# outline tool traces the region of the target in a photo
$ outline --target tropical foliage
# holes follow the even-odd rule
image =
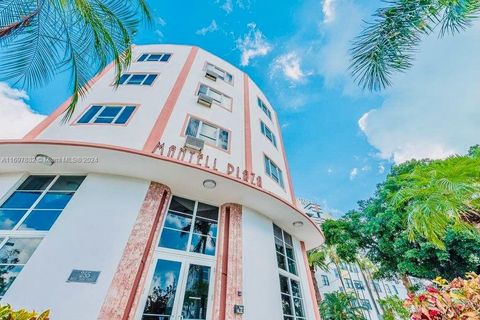
[[[0,306],[0,320],[48,320],[49,318],[49,310],[45,311],[40,314],[23,309],[16,311],[12,309],[10,305],[4,305]]]
[[[320,312],[322,320],[366,320],[362,313],[362,307],[353,306],[356,299],[354,295],[342,292],[335,292],[333,293],[325,294],[325,298],[320,305]]]
[[[342,219],[326,221],[322,226],[328,245],[335,245],[337,254],[345,261],[353,262],[359,252],[365,253],[370,260],[378,266],[375,276],[380,278],[401,275],[405,285],[409,287],[408,276],[432,279],[439,275],[451,279],[480,268],[480,233],[473,227],[477,222],[478,205],[476,200],[477,176],[475,165],[479,167],[478,148],[474,147],[467,156],[450,158],[445,160],[432,161],[426,160],[409,162],[393,167],[384,182],[378,185],[374,196],[366,201],[360,201],[358,210],[349,211]]]
[[[354,40],[351,52],[352,61],[351,68],[353,75],[360,85],[371,90],[378,90],[390,85],[392,74],[398,71],[404,71],[411,67],[415,52],[423,36],[431,34],[438,30],[439,35],[454,34],[467,29],[478,16],[480,9],[480,0],[452,0],[448,1],[442,0],[393,0],[386,2],[387,6],[377,10],[373,16],[373,21],[368,23],[358,37]]]
[[[475,320],[480,319],[480,279],[478,275],[474,273],[468,273],[465,279],[457,278],[449,283],[445,279],[439,278],[436,279],[433,286],[427,287],[427,291],[417,295],[409,295],[406,301],[406,305],[411,311],[411,318],[414,320],[428,319],[433,320],[445,320],[449,319],[458,320]]]
[[[408,310],[404,305],[404,301],[395,296],[390,296],[378,300],[383,310],[383,320],[406,320],[410,319],[410,314]]]
[[[93,74],[106,67],[109,62],[113,60],[116,68],[117,80],[123,69],[130,65],[132,39],[142,18],[151,19],[150,14],[145,0],[13,0],[9,1],[0,1],[0,58],[1,80],[8,80],[24,87],[30,87],[43,85],[60,72],[68,71],[73,95],[66,114],[66,119],[71,115],[80,97],[86,94],[89,80]]]

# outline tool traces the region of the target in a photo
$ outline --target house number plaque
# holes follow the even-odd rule
[[[100,271],[80,270],[73,269],[67,281],[67,282],[88,283],[95,284],[97,281],[100,274]]]

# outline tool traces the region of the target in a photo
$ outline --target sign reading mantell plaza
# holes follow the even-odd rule
[[[213,171],[219,171],[217,164],[217,158],[211,157],[200,152],[184,147],[178,147],[174,145],[170,145],[166,150],[165,143],[159,142],[154,149],[152,153],[174,159],[191,164],[195,164],[208,170]],[[254,173],[247,170],[241,170],[241,168],[230,163],[227,163],[226,167],[222,170],[226,175],[231,176],[257,187],[262,188],[262,178]]]

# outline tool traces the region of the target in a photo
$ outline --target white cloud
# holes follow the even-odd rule
[[[289,80],[296,82],[303,80],[307,74],[302,70],[300,57],[294,52],[290,52],[280,56],[274,60],[271,71],[272,75],[280,70]]]
[[[385,167],[383,163],[380,163],[378,166],[378,172],[379,174],[383,174],[385,171]]]
[[[247,66],[250,64],[250,60],[256,57],[264,56],[268,54],[272,49],[271,45],[267,42],[264,36],[261,31],[257,28],[255,23],[251,22],[247,26],[249,30],[242,38],[237,39],[237,49],[239,49],[241,53],[241,66]]]
[[[357,169],[356,167],[352,169],[350,173],[349,178],[350,180],[354,180],[357,176],[359,172],[358,167]]]
[[[166,25],[166,21],[161,17],[157,17],[156,20],[157,24],[161,26],[165,26]]]
[[[27,133],[36,125],[46,117],[34,112],[27,104],[25,101],[29,99],[26,91],[14,89],[4,82],[0,82],[0,139],[15,139],[22,138]]]
[[[322,10],[324,17],[323,21],[325,22],[323,23],[329,23],[335,20],[335,0],[324,0],[322,6]]]
[[[404,74],[397,76],[391,89],[386,92],[385,100],[380,108],[371,110],[363,115],[358,122],[360,128],[365,134],[370,144],[378,149],[380,157],[399,163],[415,158],[444,158],[452,154],[465,153],[469,146],[480,143],[480,89],[480,22],[471,29],[454,36],[438,39],[435,34],[427,38],[421,45],[421,50],[416,57],[413,68]]]
[[[197,33],[195,34],[204,36],[208,33],[214,32],[218,30],[218,26],[215,20],[212,20],[210,24],[207,26],[200,29],[195,32]]]
[[[220,7],[228,14],[231,13],[233,11],[233,7],[232,0],[226,0],[224,4]]]

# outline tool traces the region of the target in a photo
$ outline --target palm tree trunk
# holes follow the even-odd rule
[[[316,299],[317,305],[319,306],[322,301],[322,299],[318,284],[318,282],[315,275],[315,267],[311,266],[310,267],[310,271],[314,287]]]
[[[347,268],[347,272],[349,276],[352,283],[353,289],[354,292],[357,300],[358,305],[360,306],[360,296],[357,290],[353,281],[352,275],[351,274],[348,268],[350,267],[348,265]],[[361,310],[363,315],[365,315],[365,311],[367,314],[369,319],[371,320],[371,316],[368,310],[366,310],[362,308]]]
[[[373,277],[369,271],[367,271],[368,275],[369,278],[372,283],[375,293],[376,293],[377,299],[374,298],[375,302],[378,303],[379,308],[380,306],[381,314],[385,313],[384,312],[383,306],[379,303],[378,302],[381,298],[381,297],[378,291],[376,286],[373,283]]]
[[[334,263],[335,267],[339,276],[340,281],[343,289],[343,293],[344,291],[346,294],[347,290],[346,292],[346,287],[343,279],[341,271],[337,263],[335,261]]]
[[[379,315],[381,314],[379,309],[377,305],[377,302],[374,297],[371,289],[370,284],[367,277],[365,275],[361,267],[359,267],[359,270],[362,275],[362,277],[364,281],[370,296],[370,298],[371,296],[373,301],[372,301],[374,306],[377,313],[377,315]]]
[[[406,274],[403,274],[401,278],[401,280],[408,293],[411,293],[412,291],[412,284],[409,278]]]

